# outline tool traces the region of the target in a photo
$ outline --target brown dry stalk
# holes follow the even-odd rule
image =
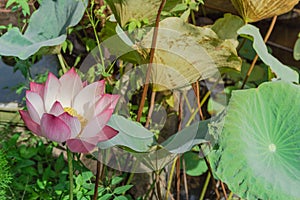
[[[166,2],[166,0],[162,0],[156,18],[155,26],[153,34],[151,47],[150,52],[150,57],[148,66],[146,76],[144,87],[141,100],[138,111],[137,116],[137,120],[135,121],[140,122],[141,117],[143,109],[145,102],[146,96],[148,91],[150,78],[154,56],[157,41],[158,29],[160,20],[160,16]]]

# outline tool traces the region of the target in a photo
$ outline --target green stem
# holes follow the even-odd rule
[[[166,196],[165,195],[165,200],[169,199],[168,198],[168,195],[171,189],[172,182],[173,176],[175,169],[176,163],[178,158],[177,156],[173,162],[172,167],[170,172],[170,176],[168,177],[170,177],[168,182]]]
[[[72,162],[73,160],[72,153],[67,147],[67,157],[68,161],[69,175],[69,183],[70,181],[69,186],[70,184],[69,193],[69,200],[73,200],[73,184],[74,186],[73,179],[73,167]]]
[[[210,178],[211,178],[211,176],[210,172],[208,172],[207,177],[205,181],[205,183],[202,190],[201,195],[199,199],[199,200],[203,200],[205,195],[205,193],[206,193]]]
[[[228,195],[228,200],[231,200],[233,196],[233,192],[230,192],[229,197]]]
[[[64,59],[61,53],[57,54],[59,62],[63,71],[63,73],[66,73],[68,71],[64,63]]]
[[[94,34],[97,44],[97,46],[99,53],[101,61],[101,64],[104,69],[105,67],[104,59],[103,57],[103,53],[101,47],[100,41],[97,33],[97,25],[99,21],[95,21],[93,17],[93,11],[94,1],[92,1],[91,6],[91,12],[90,14],[88,10],[86,13],[88,17],[90,22],[93,29]]]

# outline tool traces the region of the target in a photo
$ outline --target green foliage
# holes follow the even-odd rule
[[[185,165],[186,173],[191,176],[199,176],[206,172],[208,169],[206,164],[203,158],[200,158],[200,157],[199,153],[197,153],[189,151],[183,154],[183,158],[181,159],[181,168],[183,168],[183,164],[182,163],[185,162]]]
[[[299,74],[295,71],[288,67],[288,66],[284,65],[270,54],[269,54],[266,46],[259,32],[259,29],[252,25],[248,24],[239,29],[238,34],[242,34],[249,35],[254,38],[253,39],[253,47],[256,51],[259,56],[265,64],[269,65],[272,70],[277,76],[283,80],[291,82],[299,83]]]
[[[153,27],[161,0],[106,0],[103,5],[95,1],[70,1],[39,1],[40,7],[30,16],[29,0],[7,0],[6,7],[31,18],[24,33],[16,27],[0,25],[0,33],[8,31],[0,37],[0,55],[19,57],[13,59],[16,63],[14,70],[19,70],[27,80],[44,83],[47,74],[39,74],[34,81],[29,69],[40,56],[51,53],[60,54],[72,60],[60,58],[61,64],[68,66],[77,66],[83,62],[87,52],[94,62],[87,71],[84,78],[91,83],[103,77],[108,81],[106,91],[110,93],[121,88],[121,103],[125,103],[128,108],[120,108],[107,124],[120,133],[109,141],[101,142],[97,146],[105,152],[109,152],[115,145],[151,171],[158,171],[174,160],[178,154],[183,154],[181,161],[181,169],[185,169],[184,173],[193,176],[201,176],[208,168],[202,157],[208,154],[215,178],[222,180],[232,192],[243,198],[256,199],[299,199],[299,132],[298,120],[300,87],[291,83],[299,83],[299,74],[274,58],[271,49],[265,45],[257,27],[244,23],[240,17],[228,13],[216,20],[212,26],[196,27],[198,14],[205,16],[205,7],[199,8],[205,1],[197,0],[167,0],[162,13],[152,68],[150,88],[160,94],[154,100],[161,106],[165,106],[167,112],[173,112],[177,118],[184,118],[182,111],[176,112],[168,108],[180,107],[174,98],[173,93],[190,89],[190,84],[203,80],[208,83],[215,80],[214,74],[220,74],[224,80],[211,87],[204,97],[200,93],[201,109],[205,114],[206,120],[198,121],[170,136],[159,145],[157,141],[163,132],[150,126],[149,130],[141,125],[146,123],[150,105],[150,92],[146,95],[140,123],[136,122],[147,66],[141,69],[139,65],[148,63],[153,36]],[[69,199],[69,185],[67,163],[63,152],[54,157],[53,150],[61,149],[61,145],[36,138],[26,132],[16,132],[7,125],[0,130],[0,198],[9,199]],[[116,176],[116,170],[104,168],[104,176],[99,185],[98,199],[133,200],[129,193],[133,186],[130,182],[133,174],[121,173]],[[76,154],[73,161],[74,171],[74,199],[90,199],[94,195],[95,175],[82,164],[80,155]],[[243,90],[239,90],[257,53],[259,58],[252,71]],[[294,47],[294,58],[300,60],[300,38]],[[188,105],[193,119],[199,105]],[[25,82],[13,89],[19,93],[28,87]],[[146,195],[150,194],[159,178],[154,181]],[[68,34],[74,34],[78,40],[66,39]],[[126,73],[131,70],[136,71],[143,76]],[[207,88],[200,84],[200,92],[206,92]],[[275,76],[284,81],[270,82]],[[108,16],[108,7],[113,12],[113,16]],[[201,143],[204,153],[198,146]],[[215,89],[222,84],[224,88]],[[81,46],[83,50],[77,53]],[[217,115],[213,118],[209,115]]]
[[[8,0],[6,3],[6,8],[10,7],[11,6],[13,7],[11,8],[13,12],[17,11],[20,7],[22,10],[22,12],[24,16],[30,15],[30,8],[28,3],[30,2],[27,0]]]
[[[297,188],[300,183],[299,177],[300,173],[299,167],[300,161],[297,157],[300,153],[300,148],[299,144],[300,136],[300,128],[297,120],[300,112],[299,108],[300,89],[299,85],[295,85],[282,81],[262,83],[257,89],[251,89],[239,91],[234,91],[228,106],[223,129],[219,129],[219,134],[218,148],[210,154],[209,158],[213,169],[217,177],[228,185],[231,191],[246,199],[299,199],[300,194]]]
[[[6,191],[10,184],[12,179],[11,175],[9,171],[10,169],[8,167],[8,163],[4,154],[2,150],[0,150],[0,200],[5,200],[6,195]]]
[[[219,37],[224,40],[227,39],[237,39],[238,35],[237,33],[238,29],[242,27],[244,25],[244,21],[239,17],[228,13],[226,13],[223,18],[219,18],[213,25],[212,27],[211,27],[214,32],[216,32]]]
[[[99,148],[105,149],[116,145],[125,146],[135,151],[140,152],[147,152],[154,142],[154,138],[153,133],[146,129],[144,127],[137,123],[118,115],[113,115],[110,120],[108,124],[110,126],[119,131],[119,134],[110,140],[103,142],[98,143]]]
[[[76,25],[82,17],[87,2],[69,0],[67,1],[43,1],[39,9],[32,14],[29,25],[24,34],[24,35],[18,30],[20,29],[14,27],[2,36],[0,38],[0,55],[10,56],[14,56],[18,57],[23,60],[27,58],[35,53],[42,47],[50,47],[61,44],[66,38],[66,32],[68,27]],[[51,26],[45,26],[45,24],[51,24]],[[59,18],[55,17],[57,16],[62,16]],[[43,17],[46,15],[48,17]]]
[[[293,53],[294,59],[298,61],[299,59],[300,61],[300,39],[298,38],[296,42],[294,46],[294,50]],[[299,33],[298,37],[300,36],[300,35]]]

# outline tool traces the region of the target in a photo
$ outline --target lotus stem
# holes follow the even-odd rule
[[[66,73],[68,71],[65,65],[64,59],[61,53],[60,53],[58,54],[57,55],[58,59],[61,67],[63,71],[63,73]]]
[[[176,199],[179,200],[180,200],[180,188],[181,178],[180,173],[181,175],[180,170],[180,155],[178,155],[178,158],[176,162],[176,188],[177,194]]]
[[[100,149],[98,149],[99,153],[98,151],[97,165],[96,174],[96,178],[95,182],[94,191],[93,200],[97,200],[98,196],[98,190],[99,184],[101,173],[101,162],[99,160]]]
[[[142,115],[143,108],[145,103],[146,97],[148,91],[150,78],[151,71],[154,58],[155,49],[157,41],[158,31],[159,24],[160,18],[161,13],[165,5],[166,1],[167,0],[162,0],[156,18],[155,27],[153,32],[151,48],[150,53],[150,57],[146,75],[145,83],[141,100],[138,111],[137,116],[137,122],[140,122],[140,119]]]
[[[176,162],[178,158],[177,156],[173,162],[170,173],[170,174],[169,178],[170,177],[168,182],[166,196],[165,195],[165,200],[169,199],[168,198],[168,195],[170,192],[172,182],[173,176],[175,170]]]
[[[151,98],[150,106],[149,109],[147,118],[145,126],[145,128],[148,128],[150,124],[151,119],[153,112],[155,104],[156,91],[152,91]]]
[[[159,200],[162,200],[163,199],[162,196],[160,185],[160,171],[156,171],[155,173],[156,183],[157,195]]]
[[[201,193],[199,200],[203,200],[205,195],[205,193],[206,193],[210,178],[211,178],[211,174],[208,170],[208,172],[204,185],[202,190]]]
[[[73,200],[73,188],[74,184],[73,179],[73,166],[72,162],[73,162],[72,152],[67,148],[67,155],[69,176],[69,200]]]
[[[231,200],[233,196],[233,192],[232,191],[229,195],[227,200]]]
[[[187,180],[186,170],[186,166],[184,158],[182,159],[183,171],[184,171],[183,176],[184,185],[185,191],[186,199],[189,199],[188,185]]]

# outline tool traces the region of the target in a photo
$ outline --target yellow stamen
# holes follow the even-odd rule
[[[86,126],[87,122],[87,121],[84,117],[79,114],[78,114],[76,110],[70,107],[66,107],[65,106],[64,111],[71,115],[75,117],[77,117],[81,124],[81,126],[82,128]]]

